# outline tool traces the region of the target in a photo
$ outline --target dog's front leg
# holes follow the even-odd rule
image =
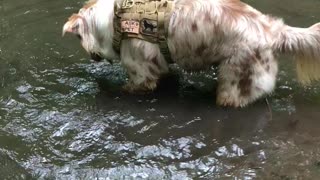
[[[153,44],[139,39],[124,39],[121,44],[121,62],[125,69],[126,69],[129,76],[129,81],[124,87],[125,91],[132,93],[143,93],[154,90],[157,86],[158,81],[161,76],[162,75],[168,72],[168,67],[167,63],[161,53],[159,48],[157,44]]]

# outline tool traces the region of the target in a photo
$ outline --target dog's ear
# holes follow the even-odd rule
[[[79,25],[80,19],[79,15],[75,14],[73,14],[64,25],[63,27],[62,36],[63,36],[67,33],[71,33],[77,35],[79,35]]]

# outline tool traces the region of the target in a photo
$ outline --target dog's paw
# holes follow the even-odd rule
[[[216,102],[218,106],[231,107],[238,107],[240,106],[239,102],[235,100],[236,99],[230,96],[218,96],[217,98],[217,102]]]
[[[152,92],[156,89],[157,85],[156,82],[150,83],[149,81],[148,83],[144,83],[139,85],[136,85],[132,83],[129,83],[123,86],[122,89],[125,93],[134,94],[142,95],[147,94]]]
[[[225,95],[227,96],[218,96],[217,99],[217,105],[219,106],[232,107],[237,108],[242,107],[240,108],[245,107],[250,103],[250,98],[248,97],[249,98],[241,97],[233,97],[229,95]]]
[[[226,94],[222,94],[224,95],[218,95],[216,103],[218,104],[216,105],[227,107],[232,107],[236,108],[243,107],[247,106],[249,102],[248,98],[242,97],[233,96]]]
[[[122,91],[125,93],[132,94],[143,95],[148,93],[148,91],[143,87],[139,87],[131,84],[127,84],[122,87]]]

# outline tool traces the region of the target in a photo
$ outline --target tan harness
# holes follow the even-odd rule
[[[173,8],[173,0],[124,0],[122,5],[119,7],[115,3],[114,12],[114,27],[113,48],[118,52],[120,52],[120,45],[122,39],[132,38],[136,38],[144,40],[153,43],[159,44],[160,50],[163,55],[167,61],[171,61],[171,58],[166,39],[167,38],[169,22],[170,18]]]

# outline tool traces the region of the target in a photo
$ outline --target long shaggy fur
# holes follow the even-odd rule
[[[169,24],[167,42],[173,61],[183,68],[191,71],[208,69],[212,65],[218,63],[219,67],[217,98],[217,104],[226,106],[241,107],[254,101],[258,98],[273,91],[278,69],[278,64],[274,56],[280,53],[292,54],[296,58],[298,78],[302,83],[307,84],[314,80],[320,79],[320,24],[313,25],[309,28],[297,28],[286,25],[281,19],[265,15],[248,5],[238,0],[175,0],[173,12],[168,20]],[[112,48],[114,5],[120,5],[123,0],[91,0],[76,14],[71,16],[63,28],[63,33],[70,32],[80,36],[82,45],[87,52],[98,54],[108,59],[116,59],[120,57],[121,62],[128,72],[130,79],[125,88],[131,92],[151,90],[156,88],[158,79],[168,72],[168,65],[160,51],[158,45],[137,39],[126,39],[121,41],[121,53],[117,54]]]
[[[280,52],[289,53],[293,54],[296,61],[298,80],[303,84],[310,84],[312,81],[320,79],[320,22],[308,28],[296,28],[288,26],[285,27],[280,34],[280,37],[276,39],[274,46],[275,50],[279,50]]]

